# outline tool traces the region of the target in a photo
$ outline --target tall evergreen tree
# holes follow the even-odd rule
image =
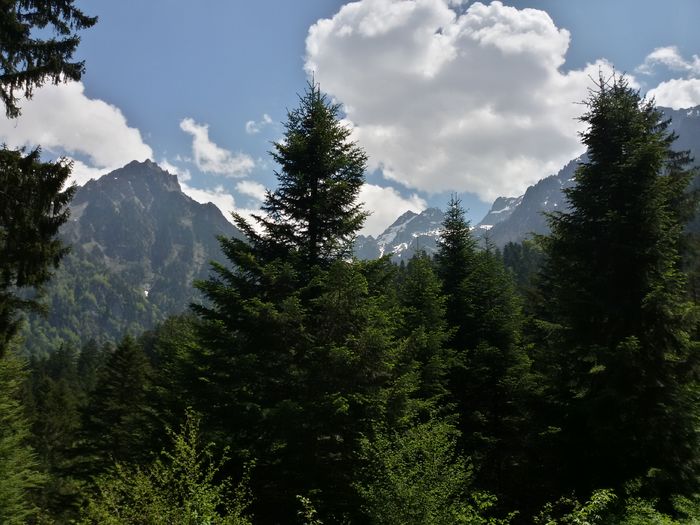
[[[271,156],[280,166],[277,189],[267,194],[262,210],[268,215],[255,217],[264,229],[266,241],[299,252],[300,257],[309,267],[350,256],[356,233],[361,227],[367,214],[362,209],[357,197],[364,180],[367,157],[364,151],[349,139],[352,130],[340,122],[340,105],[330,103],[317,84],[311,82],[300,99],[298,108],[288,112],[283,141],[275,143]]]
[[[450,399],[456,406],[460,418],[461,444],[463,453],[472,457],[475,461],[477,485],[500,495],[517,484],[517,470],[522,466],[522,450],[523,431],[527,415],[526,407],[531,388],[530,361],[520,341],[522,319],[520,305],[511,277],[506,270],[499,255],[490,247],[480,251],[472,236],[461,205],[457,199],[452,198],[443,225],[436,261],[447,299],[448,319],[455,334],[452,339],[456,356],[449,383]]]
[[[148,406],[151,370],[150,365],[140,345],[127,335],[108,357],[99,374],[95,390],[90,394],[85,410],[80,453],[84,464],[83,475],[101,474],[115,461],[125,462],[142,460],[151,452],[147,438]]]
[[[241,217],[236,220],[248,239],[221,239],[222,250],[232,265],[214,264],[212,278],[198,284],[209,304],[193,306],[201,318],[199,349],[193,367],[201,371],[200,390],[205,402],[194,404],[204,412],[204,422],[244,460],[245,453],[254,455],[258,463],[250,478],[256,498],[255,516],[263,523],[287,522],[297,509],[296,495],[312,496],[324,516],[336,523],[357,509],[352,482],[352,463],[361,431],[370,429],[370,421],[382,413],[381,387],[390,379],[394,327],[382,295],[377,290],[387,281],[385,261],[361,263],[348,261],[353,239],[366,216],[356,199],[363,180],[366,155],[349,137],[349,130],[339,122],[339,107],[329,103],[316,84],[310,84],[297,109],[289,112],[284,141],[276,144],[272,156],[280,165],[278,190],[268,192],[263,208],[267,215],[256,217],[262,230],[259,234]]]
[[[69,211],[67,207],[74,192],[74,187],[62,190],[71,170],[71,164],[64,161],[44,163],[40,161],[40,151],[36,149],[26,155],[21,151],[14,151],[3,147],[0,151],[0,232],[0,358],[19,327],[17,312],[28,309],[41,309],[38,302],[17,292],[22,289],[34,289],[45,283],[51,276],[51,272],[68,250],[57,237],[59,227],[68,219]]]
[[[679,249],[683,227],[693,206],[686,192],[692,172],[686,169],[689,155],[672,151],[675,136],[651,101],[642,99],[623,76],[600,80],[586,103],[588,109],[582,119],[589,127],[581,136],[590,158],[575,172],[576,185],[566,191],[571,211],[550,215],[551,236],[542,240],[546,257],[541,277],[542,315],[549,323],[549,343],[537,361],[550,380],[551,405],[561,416],[556,424],[562,428],[558,465],[564,486],[590,490],[595,487],[616,487],[633,478],[643,478],[663,496],[673,491],[687,493],[698,489],[698,344],[688,337],[695,326],[684,290],[686,279],[680,269]]]
[[[11,525],[20,525],[26,523],[28,519],[36,514],[37,509],[33,503],[32,492],[42,486],[46,479],[39,471],[39,463],[30,445],[30,429],[20,398],[25,371],[20,361],[13,356],[0,357],[0,523]]]
[[[477,342],[473,334],[477,327],[474,323],[469,323],[468,319],[472,316],[470,298],[461,290],[476,266],[477,241],[471,236],[469,223],[466,219],[460,200],[453,196],[450,201],[447,208],[437,244],[438,250],[435,257],[437,272],[441,280],[446,297],[446,308],[448,325],[455,330],[450,342],[454,348],[460,350],[474,347]]]

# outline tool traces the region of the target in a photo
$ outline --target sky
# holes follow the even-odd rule
[[[359,196],[372,213],[361,233],[377,235],[406,210],[418,212],[430,206],[444,207],[452,194],[460,198],[473,224],[483,217],[496,197],[521,195],[528,186],[553,173],[583,152],[578,136],[585,100],[600,74],[625,73],[631,85],[663,106],[682,108],[700,105],[700,3],[696,0],[522,0],[483,2],[460,0],[265,0],[245,1],[121,0],[76,0],[86,14],[99,16],[98,24],[82,33],[78,56],[87,66],[82,82],[39,88],[32,100],[22,102],[23,114],[17,121],[0,120],[0,140],[13,147],[42,145],[45,157],[66,156],[74,160],[73,180],[79,185],[132,161],[150,158],[178,177],[183,190],[198,202],[215,202],[227,216],[233,209],[245,215],[256,212],[267,189],[275,189],[275,165],[268,154],[273,142],[282,139],[287,110],[294,108],[308,81],[313,78],[330,99],[342,105],[345,123],[369,156],[367,181]]]

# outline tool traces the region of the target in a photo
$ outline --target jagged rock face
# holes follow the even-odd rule
[[[494,209],[499,210],[502,205],[497,198],[488,214],[476,227],[476,233],[498,247],[502,247],[509,242],[519,242],[531,235],[546,233],[548,229],[545,212],[564,211],[568,208],[562,189],[573,185],[573,178],[577,165],[583,159],[577,159],[568,163],[558,174],[545,178],[527,189],[525,194],[519,197],[507,199],[510,205],[506,216],[497,222],[493,222]]]
[[[77,344],[92,339],[117,339],[128,331],[135,333],[151,327],[166,316],[186,311],[190,302],[197,296],[192,281],[208,277],[210,260],[225,261],[216,236],[241,237],[240,231],[228,221],[214,204],[199,204],[183,193],[175,175],[170,174],[151,161],[134,162],[88,183],[78,189],[71,205],[71,216],[60,232],[65,243],[71,246],[71,252],[63,261],[47,288],[47,301],[51,306],[48,318],[31,317],[25,336],[30,351],[47,352],[53,340],[61,339]]]
[[[381,234],[375,238],[370,236],[359,236],[355,245],[355,253],[358,258],[365,259],[374,259],[391,253],[392,260],[397,261],[410,259],[418,251],[424,251],[429,254],[434,254],[437,248],[436,244],[444,217],[443,212],[436,208],[429,208],[418,214],[408,211],[404,213]]]

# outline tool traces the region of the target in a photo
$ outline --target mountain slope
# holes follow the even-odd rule
[[[544,234],[549,231],[544,212],[565,210],[567,206],[566,200],[562,190],[574,183],[572,179],[578,162],[584,160],[585,156],[569,163],[557,174],[545,178],[527,189],[524,195],[517,198],[519,202],[511,207],[506,218],[496,223],[493,219],[494,210],[499,210],[506,201],[501,196],[496,200],[487,216],[477,225],[477,230],[497,246],[501,247],[510,242],[519,242],[534,234]],[[696,160],[696,165],[700,159],[700,106],[691,109],[675,110],[668,108],[660,108],[666,117],[671,119],[670,128],[679,136],[674,145],[675,150],[689,150]],[[700,187],[700,178],[695,178],[694,187]]]
[[[443,212],[436,208],[429,208],[418,214],[409,210],[404,213],[381,234],[375,238],[371,236],[359,236],[355,245],[355,255],[361,259],[374,259],[392,253],[392,261],[409,260],[417,251],[421,250],[433,255],[437,248],[436,243],[444,216]]]
[[[46,290],[46,301],[49,306],[49,317],[32,316],[25,332],[26,346],[30,352],[45,352],[62,340],[77,344],[92,339],[100,340],[120,338],[126,331],[139,332],[152,326],[169,315],[184,311],[195,296],[192,281],[208,276],[209,260],[223,260],[216,236],[241,236],[240,232],[226,219],[215,205],[197,203],[182,192],[176,177],[163,170],[151,161],[139,162],[135,161],[96,180],[91,180],[77,191],[71,206],[71,217],[61,230],[61,236],[73,250],[63,261]]]

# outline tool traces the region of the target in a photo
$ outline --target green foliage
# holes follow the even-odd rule
[[[525,430],[528,425],[528,401],[534,386],[530,371],[530,360],[521,342],[522,313],[519,300],[509,273],[505,268],[498,253],[488,246],[483,250],[478,250],[469,230],[460,201],[453,199],[450,203],[443,226],[436,262],[438,273],[442,278],[443,290],[447,298],[447,317],[454,331],[451,342],[456,352],[455,363],[450,374],[450,400],[456,408],[460,418],[461,450],[475,459],[477,484],[499,495],[516,492],[513,486],[521,476],[517,471],[525,466],[524,457]]]
[[[163,451],[159,458],[145,468],[127,466],[117,462],[112,471],[96,479],[96,493],[89,497],[83,513],[82,524],[117,525],[193,525],[205,524],[234,525],[249,525],[251,521],[245,512],[250,503],[247,470],[238,486],[233,487],[229,479],[220,480],[219,475],[226,458],[214,460],[211,444],[202,446],[200,439],[200,419],[194,413],[188,412],[185,422],[177,434],[171,432],[172,446],[171,451]]]
[[[60,240],[56,238],[60,226],[66,222],[69,214],[67,207],[75,188],[62,189],[71,171],[71,164],[63,160],[44,163],[40,161],[40,150],[36,149],[25,155],[22,150],[10,150],[3,146],[0,151],[0,208],[0,358],[19,327],[18,312],[24,310],[40,310],[39,302],[18,293],[23,289],[37,289],[50,278],[52,269],[56,267],[67,251]]]
[[[488,518],[483,515],[495,504],[493,498],[482,494],[469,495],[470,471],[465,460],[456,453],[458,431],[446,420],[434,419],[425,423],[419,423],[402,432],[389,430],[376,432],[374,437],[362,439],[361,453],[366,464],[366,481],[357,484],[357,489],[361,496],[366,513],[371,523],[386,525],[418,524],[435,525],[473,524],[494,525],[507,524],[511,520]]]
[[[142,289],[137,289],[129,276],[113,270],[78,246],[73,246],[71,253],[62,259],[61,264],[45,288],[43,300],[48,310],[44,315],[29,314],[19,335],[23,339],[27,354],[40,356],[46,355],[63,344],[79,347],[93,340],[99,345],[118,342],[126,333],[139,334],[154,327],[166,318],[167,307],[145,297]],[[175,311],[187,307],[183,302]]]
[[[575,175],[576,185],[566,191],[571,211],[550,215],[551,236],[542,240],[546,258],[540,277],[540,315],[553,330],[542,338],[536,364],[547,380],[551,424],[562,429],[552,460],[563,477],[552,481],[554,486],[585,493],[603,485],[619,489],[626,479],[643,478],[650,494],[667,497],[673,489],[686,495],[696,491],[700,464],[698,456],[698,345],[689,338],[694,329],[692,306],[687,300],[679,253],[684,223],[692,204],[686,190],[692,173],[684,168],[689,157],[671,150],[675,137],[652,102],[642,100],[623,78],[602,79],[586,104],[588,109],[582,120],[590,126],[582,136],[590,161],[581,164]]]
[[[76,444],[81,426],[81,411],[86,401],[86,397],[78,378],[78,358],[71,348],[64,346],[42,360],[32,359],[30,366],[30,376],[27,387],[29,391],[25,401],[25,405],[30,416],[32,441],[42,471],[48,475],[48,479],[37,500],[39,506],[66,521],[75,513],[81,488],[72,471],[75,466],[74,448]]]
[[[309,267],[350,256],[355,237],[367,215],[356,200],[364,179],[367,157],[364,151],[349,139],[352,130],[340,122],[340,104],[332,104],[320,90],[319,85],[311,82],[299,101],[299,107],[288,112],[283,141],[275,143],[271,156],[282,168],[277,174],[278,184],[274,191],[268,192],[262,208],[268,217],[257,216],[256,219],[264,229],[266,241],[299,252],[299,256]],[[243,224],[243,230],[250,236],[253,232]]]
[[[26,98],[31,98],[33,89],[42,86],[46,80],[56,84],[70,80],[79,81],[85,68],[82,61],[71,62],[74,53],[80,41],[77,31],[93,26],[98,19],[85,16],[79,8],[74,7],[74,0],[7,0],[0,11],[0,26],[2,30],[3,38],[0,44],[0,99],[5,104],[6,117],[13,118],[20,115],[17,93]],[[51,38],[40,38],[36,31],[50,28],[54,34]]]
[[[100,371],[95,389],[90,394],[84,413],[81,444],[84,477],[101,473],[115,461],[129,462],[143,459],[149,455],[148,428],[150,407],[148,393],[150,386],[151,368],[141,346],[127,335],[107,358]]]
[[[295,493],[312,496],[324,518],[336,522],[357,511],[351,483],[358,436],[384,411],[383,388],[392,378],[394,331],[391,307],[374,285],[387,282],[385,263],[362,263],[347,260],[355,236],[365,217],[356,198],[363,181],[366,156],[349,138],[350,131],[339,122],[339,106],[331,105],[315,84],[310,84],[297,109],[289,112],[284,142],[277,143],[272,155],[281,167],[278,190],[268,193],[263,208],[269,215],[257,218],[264,232],[258,233],[238,216],[237,223],[247,236],[246,241],[221,238],[221,246],[232,267],[214,263],[212,279],[197,284],[208,304],[193,306],[201,318],[199,347],[193,364],[200,374],[197,406],[201,406],[216,435],[238,453],[239,463],[249,453],[259,461],[251,483],[259,501],[255,514],[264,522],[287,521],[296,511]]]
[[[30,446],[30,429],[20,399],[22,384],[25,377],[25,371],[20,361],[11,356],[0,357],[0,523],[11,525],[20,525],[26,523],[28,519],[35,515],[37,510],[32,501],[32,492],[40,488],[47,479],[40,473],[37,458]]]

